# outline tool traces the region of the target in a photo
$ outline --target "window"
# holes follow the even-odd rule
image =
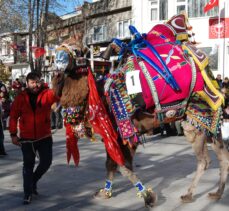
[[[118,38],[126,38],[130,37],[129,24],[130,26],[130,20],[126,20],[118,22],[118,35],[117,33]]]
[[[191,17],[199,17],[210,16],[214,16],[218,15],[218,7],[216,7],[206,13],[204,13],[203,9],[205,5],[210,1],[208,0],[198,0],[192,1],[194,0],[188,0],[188,16]]]
[[[157,20],[157,10],[158,12],[157,8],[151,8],[151,21],[156,20]]]
[[[158,20],[164,20],[168,19],[168,0],[159,0],[161,1],[155,0],[149,0],[150,20],[153,21],[160,19]]]
[[[159,20],[158,19],[158,0],[149,0],[148,4],[149,6],[150,15],[149,16],[151,21]]]
[[[94,27],[93,40],[95,42],[105,41],[106,39],[106,26],[102,25],[100,26],[96,26]]]
[[[186,0],[177,0],[177,14],[180,14],[182,10],[183,11],[187,11],[186,4]]]
[[[218,51],[217,51],[213,53],[211,52],[215,50],[212,49],[212,47],[202,47],[204,48],[199,48],[206,53],[208,55],[209,59],[209,65],[212,71],[217,71],[218,69]]]
[[[168,18],[168,0],[160,0],[159,7],[160,8],[159,13],[159,20],[167,20]]]

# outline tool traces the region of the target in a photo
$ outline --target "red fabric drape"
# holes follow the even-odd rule
[[[111,121],[109,117],[102,101],[98,93],[94,79],[94,78],[90,69],[89,69],[88,77],[89,91],[90,89],[89,98],[89,120],[95,132],[101,135],[103,139],[106,149],[110,156],[116,163],[120,165],[124,165],[124,160],[123,155],[117,141],[118,136],[113,127]]]
[[[78,139],[75,136],[74,132],[73,132],[71,124],[69,124],[65,122],[64,125],[65,125],[66,133],[66,141],[67,157],[67,163],[69,164],[71,158],[72,156],[75,164],[75,166],[78,166],[80,158],[80,156],[77,141],[78,143]]]

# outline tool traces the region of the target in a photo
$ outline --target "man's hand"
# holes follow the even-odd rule
[[[12,142],[14,145],[21,146],[21,143],[17,140],[19,140],[18,136],[11,136]]]

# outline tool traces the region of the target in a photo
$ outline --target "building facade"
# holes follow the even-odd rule
[[[25,79],[25,77],[28,72],[30,72],[30,69],[28,61],[28,54],[27,56],[28,48],[28,32],[18,32],[14,33],[4,33],[0,35],[0,60],[2,61],[4,65],[8,67],[9,71],[11,71],[11,80],[15,80],[17,78],[21,79],[23,82]]]
[[[132,7],[132,0],[101,0],[90,3],[85,2],[82,7],[84,20],[85,21],[84,42],[85,45],[89,46],[91,54],[91,61],[92,69],[94,69],[93,64],[93,60],[101,60],[99,57],[100,53],[106,48],[113,38],[118,38],[125,41],[130,40],[130,35],[128,27],[132,22],[132,13],[131,9]],[[112,55],[111,60],[112,63],[111,68],[113,69],[114,65],[114,61],[118,58]]]

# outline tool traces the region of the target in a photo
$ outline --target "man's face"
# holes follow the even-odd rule
[[[41,83],[39,78],[38,78],[35,80],[29,79],[27,83],[27,86],[31,93],[38,93],[40,91],[41,87]]]

